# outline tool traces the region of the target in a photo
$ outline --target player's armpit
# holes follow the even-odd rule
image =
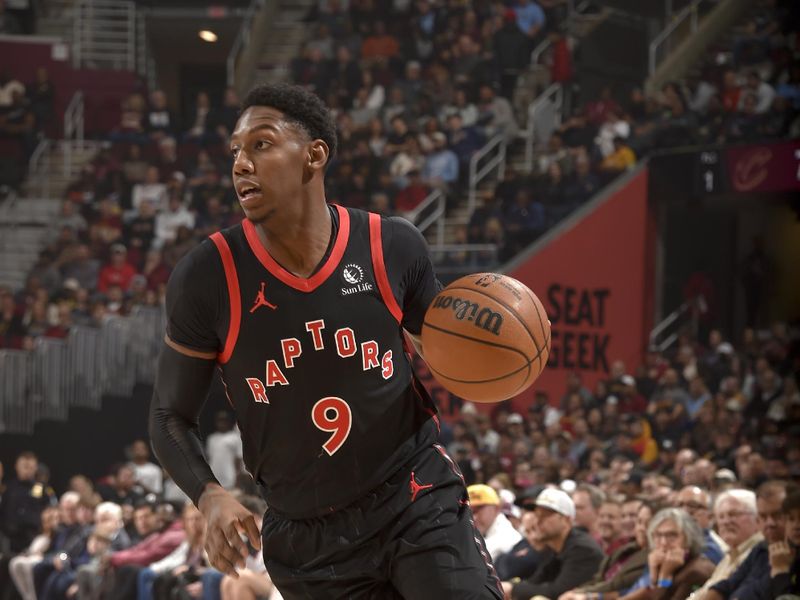
[[[208,392],[216,362],[207,358],[187,355],[174,348],[166,341],[159,356],[155,385],[150,410],[149,429],[154,452],[163,467],[181,489],[196,503],[206,483],[216,480],[204,456],[198,429],[198,418]]]
[[[407,330],[404,329],[405,334],[412,343],[416,351],[420,356],[424,360],[423,346],[421,338],[421,334],[419,335],[411,333]]]
[[[164,342],[171,348],[180,353],[190,357],[196,358],[209,359],[213,360],[217,358],[217,353],[208,351],[201,351],[190,348],[176,342],[166,335],[164,337]]]

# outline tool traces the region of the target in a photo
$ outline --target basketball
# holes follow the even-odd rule
[[[513,397],[528,388],[539,376],[548,360],[550,348],[550,325],[542,303],[526,285],[508,276],[491,273],[477,273],[460,278],[443,289],[433,300],[426,313],[422,330],[422,342],[425,360],[437,381],[449,391],[466,400],[477,402],[497,402]]]

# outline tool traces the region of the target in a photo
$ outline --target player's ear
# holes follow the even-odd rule
[[[307,159],[308,157],[308,167],[315,170],[323,170],[327,162],[329,155],[329,149],[326,143],[320,139],[316,139],[311,142],[308,148]]]

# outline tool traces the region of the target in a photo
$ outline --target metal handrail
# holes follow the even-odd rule
[[[49,149],[50,145],[50,140],[46,138],[42,138],[39,142],[31,155],[29,159],[28,171],[29,177],[33,177],[38,181],[43,183],[43,188],[42,193],[49,197],[50,185],[50,178],[44,171],[42,164],[42,160]]]
[[[405,218],[415,224],[418,230],[423,234],[431,226],[435,224],[437,228],[436,235],[436,244],[444,244],[444,227],[445,229],[444,217],[446,210],[446,198],[442,190],[437,188],[432,191],[417,207],[405,214]],[[427,215],[421,222],[417,223],[417,219],[422,215],[424,211],[436,203],[436,208]]]
[[[226,63],[226,71],[227,85],[232,88],[235,84],[235,78],[236,62],[241,52],[246,48],[250,41],[251,31],[254,17],[258,9],[264,5],[265,0],[252,0],[245,13],[242,20],[242,24],[229,52]]]
[[[474,210],[477,203],[477,187],[489,174],[493,169],[497,168],[498,172],[498,177],[504,177],[506,156],[507,143],[505,134],[501,134],[496,135],[471,157],[469,165],[468,213],[471,214]],[[482,167],[478,169],[478,162],[496,148],[498,149],[496,154]]]
[[[659,343],[657,340],[660,335],[676,322],[688,313],[692,312],[692,324],[696,333],[697,323],[697,312],[692,309],[696,309],[703,313],[708,308],[703,294],[697,296],[684,302],[676,309],[655,325],[650,334],[649,339],[651,346],[662,352],[667,349],[677,340],[679,333],[675,332],[672,333]]]
[[[650,42],[648,53],[648,72],[649,76],[653,75],[657,67],[657,53],[659,48],[680,25],[684,23],[688,17],[690,20],[690,30],[692,34],[696,33],[698,26],[698,7],[703,0],[693,0],[691,3],[674,16],[670,23]]]
[[[556,112],[555,119],[555,124],[560,126],[561,120],[561,116],[560,111],[563,105],[563,90],[560,83],[553,83],[535,100],[528,106],[527,117],[527,128],[519,133],[525,138],[525,168],[527,172],[531,172],[533,165],[533,151],[535,136],[535,121],[537,112],[547,103],[551,103]]]
[[[84,139],[84,103],[83,94],[80,90],[75,92],[64,114],[63,172],[66,175],[70,174],[72,169],[72,158],[73,141],[82,146]]]

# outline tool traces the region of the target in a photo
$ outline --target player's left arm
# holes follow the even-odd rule
[[[398,300],[403,312],[402,326],[418,353],[424,358],[421,337],[422,324],[429,305],[438,292],[442,289],[442,285],[436,277],[426,240],[415,226],[405,219],[398,217],[393,217],[386,220],[382,229],[382,239],[387,272],[393,293]]]

